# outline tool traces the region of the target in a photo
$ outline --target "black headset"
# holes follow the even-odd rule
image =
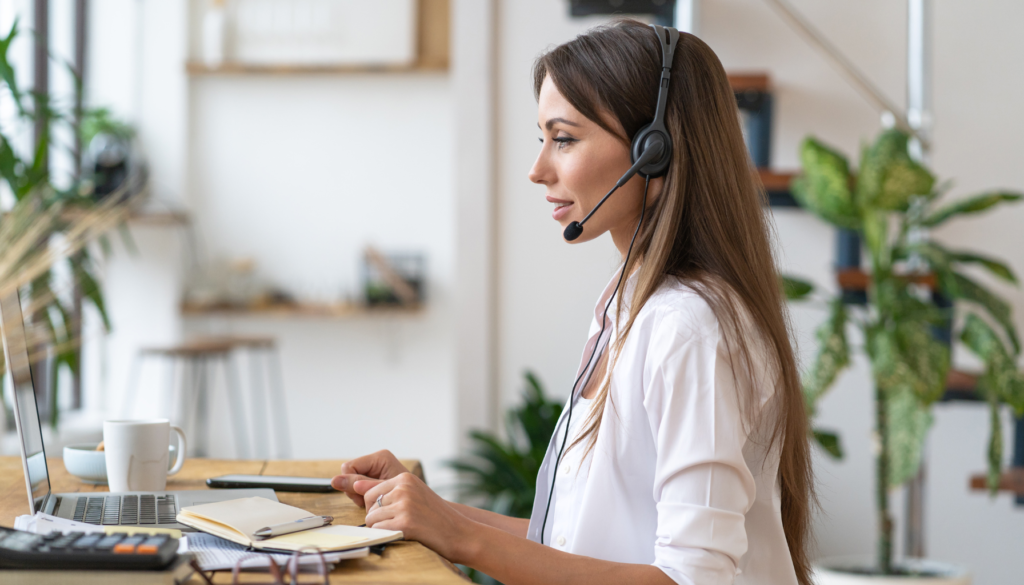
[[[563,439],[554,464],[550,488],[540,533],[540,543],[544,544],[544,535],[559,466],[567,442],[577,387],[586,373],[588,383],[592,373],[591,366],[602,339],[607,321],[607,315],[613,300],[620,289],[634,242],[644,219],[646,205],[647,187],[651,178],[665,175],[670,164],[672,152],[672,142],[664,122],[673,59],[679,36],[678,29],[656,25],[650,25],[656,32],[662,52],[662,68],[659,84],[657,102],[654,120],[639,130],[632,140],[631,151],[632,166],[581,222],[572,222],[564,230],[564,238],[569,241],[575,240],[583,232],[583,225],[612,193],[638,173],[646,178],[645,189],[640,218],[633,234],[615,290],[606,303],[602,319],[602,326],[586,365],[575,381],[571,392]]]
[[[608,198],[613,193],[638,173],[648,179],[664,175],[670,164],[673,146],[671,139],[664,123],[672,66],[675,50],[680,35],[677,29],[651,24],[657,35],[662,54],[662,68],[659,84],[655,115],[653,121],[639,130],[633,138],[631,145],[631,160],[633,165],[616,183],[613,187],[585,217],[582,221],[570,223],[565,229],[563,235],[565,240],[570,241],[577,239],[583,230],[583,226]]]

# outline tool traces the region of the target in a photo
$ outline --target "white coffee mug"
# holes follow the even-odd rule
[[[139,491],[163,491],[166,487],[167,476],[180,472],[185,459],[186,443],[185,433],[179,427],[171,426],[168,419],[154,419],[150,420],[120,421],[115,420],[105,421],[103,430],[107,476],[110,492]],[[168,449],[171,429],[177,434],[177,458],[174,466],[168,470]]]

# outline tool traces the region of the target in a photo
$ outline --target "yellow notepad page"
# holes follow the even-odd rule
[[[261,528],[295,521],[313,516],[310,512],[291,506],[260,497],[250,497],[186,507],[181,510],[177,516],[179,522],[244,545],[250,545],[256,538],[254,533]]]
[[[375,545],[403,539],[403,532],[341,525],[330,525],[267,539],[258,539],[254,533],[261,528],[292,522],[315,515],[302,509],[259,497],[250,497],[183,508],[176,517],[179,522],[205,532],[240,544],[258,549],[271,549],[293,551],[306,546],[315,546],[324,551],[338,551]]]
[[[252,547],[261,549],[297,550],[305,546],[315,546],[324,551],[334,551],[371,546],[378,544],[400,540],[404,537],[402,531],[395,531],[343,525],[329,525],[323,527],[284,535],[254,542]]]

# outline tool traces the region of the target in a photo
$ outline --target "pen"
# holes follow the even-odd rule
[[[265,538],[273,537],[296,532],[315,528],[330,524],[334,521],[332,516],[313,516],[294,521],[262,528],[254,532],[254,536]]]

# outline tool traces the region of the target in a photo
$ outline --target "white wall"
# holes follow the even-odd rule
[[[547,47],[564,41],[600,21],[568,19],[565,3],[540,0],[501,2],[499,113],[500,136],[499,199],[499,375],[503,400],[509,405],[518,399],[521,370],[533,367],[554,395],[568,395],[595,299],[616,264],[615,252],[607,237],[589,246],[565,246],[543,200],[543,188],[530,184],[525,177],[536,153],[536,105],[532,96],[530,68],[535,57]],[[998,186],[1024,191],[1024,167],[1019,161],[1023,143],[1024,114],[1011,97],[1024,90],[1024,74],[1016,61],[1024,45],[1011,31],[1024,11],[1017,2],[962,3],[937,0],[935,12],[935,145],[932,164],[940,177],[957,179],[951,198]],[[730,71],[768,71],[775,86],[774,167],[795,169],[799,141],[810,132],[851,155],[879,130],[879,115],[761,0],[702,0],[696,27]],[[984,469],[987,422],[981,405],[939,405],[929,445],[929,478],[927,504],[927,546],[932,557],[969,565],[981,585],[1020,581],[1024,560],[1014,552],[1024,536],[1024,509],[1013,508],[1006,495],[994,499],[966,490],[968,476]],[[860,359],[821,406],[820,424],[842,432],[848,456],[841,464],[818,458],[816,467],[823,510],[815,526],[821,555],[871,552],[874,522],[871,492],[870,387],[867,365]],[[792,3],[898,104],[905,101],[905,3],[879,0],[851,3],[796,0]],[[832,230],[801,211],[775,210],[783,268],[832,288]],[[1024,274],[1024,234],[1014,227],[1024,223],[1024,205],[972,221],[955,222],[936,234],[946,242],[1007,259],[1018,274]],[[813,329],[824,316],[815,310],[795,309],[793,317],[804,363],[814,354]],[[1000,290],[1015,303],[1018,327],[1024,327],[1024,293],[1001,285]],[[902,494],[895,494],[897,509],[901,508]]]
[[[132,360],[140,347],[171,344],[198,334],[243,333],[276,336],[280,347],[294,458],[347,458],[382,448],[423,460],[430,478],[446,483],[442,462],[456,454],[453,312],[454,271],[453,108],[448,74],[188,76],[184,69],[189,50],[188,22],[202,3],[113,1],[92,4],[88,102],[112,106],[117,114],[136,123],[153,166],[155,210],[185,206],[193,218],[191,229],[133,226],[138,255],[118,248],[106,268],[106,283],[114,324],[89,379],[98,390],[98,418],[119,414]],[[421,315],[340,319],[182,319],[178,307],[190,266],[191,245],[206,262],[253,258],[259,280],[284,288],[304,300],[335,300],[358,293],[360,253],[366,243],[388,250],[421,250],[428,258],[428,307]],[[163,414],[167,368],[149,360],[142,370],[139,414]],[[222,383],[218,381],[209,416],[214,422],[211,455],[236,457]]]
[[[448,78],[444,74],[196,77],[191,81],[189,153],[192,207],[208,259],[254,258],[260,278],[308,300],[336,300],[345,294],[359,294],[361,248],[370,242],[384,250],[420,250],[428,257],[428,304],[424,316],[370,316],[351,319],[224,320],[188,319],[187,331],[277,334],[281,345],[295,457],[351,457],[385,447],[425,459],[430,473],[437,473],[440,461],[455,454],[452,315],[454,214],[451,175],[452,138]]]

